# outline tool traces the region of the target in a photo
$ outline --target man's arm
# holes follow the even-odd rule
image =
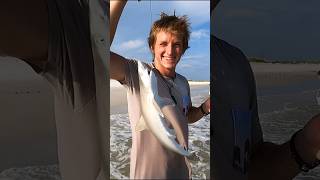
[[[115,53],[111,52],[110,53],[110,78],[113,79],[117,80],[121,82],[122,81],[125,79],[125,65],[127,60],[123,57]]]
[[[110,44],[112,44],[114,36],[116,32],[117,27],[120,17],[125,5],[126,5],[127,1],[128,0],[111,0],[110,3]]]
[[[205,102],[198,107],[193,107],[193,106],[189,109],[188,114],[188,123],[192,123],[196,122],[201,119],[204,115],[210,112],[210,98],[208,98]]]
[[[111,0],[110,3],[110,40],[111,44],[112,44],[114,36],[116,32],[117,26],[122,12],[127,1],[128,0]],[[110,78],[113,79],[120,81],[123,81],[125,77],[125,63],[126,59],[123,57],[115,53],[111,52],[110,53]]]
[[[254,151],[249,169],[249,180],[257,180],[255,179],[263,180],[267,180],[271,179],[276,180],[290,180],[296,176],[300,171],[298,165],[294,159],[291,154],[290,146],[290,142],[287,142],[281,145],[277,145],[272,143],[264,142],[257,147]],[[312,118],[306,125],[303,130],[299,132],[294,140],[294,142],[297,152],[306,163],[310,163],[315,162],[317,158],[317,153],[319,157],[320,149],[320,113],[318,115]]]

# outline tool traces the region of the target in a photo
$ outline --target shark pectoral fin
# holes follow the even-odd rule
[[[138,132],[148,129],[144,119],[142,115],[141,114],[140,118],[135,127],[135,131]]]
[[[188,141],[187,143],[188,135],[188,128],[187,121],[183,115],[178,111],[176,106],[174,105],[169,105],[162,107],[162,109],[161,109],[165,117],[170,123],[173,127],[175,134],[176,137],[180,145],[184,147],[188,147]]]

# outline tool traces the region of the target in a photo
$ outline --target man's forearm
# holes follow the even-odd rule
[[[188,113],[188,123],[193,123],[201,119],[204,115],[202,112],[200,108],[201,108],[201,106],[199,107],[191,107]]]
[[[291,138],[292,148],[290,148],[290,141],[282,145],[278,145],[266,142],[262,144],[258,145],[257,149],[253,151],[253,155],[251,159],[251,162],[249,170],[249,179],[255,180],[256,179],[290,180],[298,174],[300,170],[298,163],[302,166],[308,165],[307,169],[308,168],[313,168],[318,165],[320,160],[317,156],[320,150],[320,135],[319,131],[320,127],[320,113],[311,119],[304,127],[303,129],[296,132]]]
[[[290,180],[294,178],[300,171],[300,170],[294,159],[293,159],[291,155],[290,146],[289,142],[281,145],[277,145],[269,142],[265,142],[259,146],[253,154],[250,165],[249,170],[249,180],[271,180],[269,179],[276,180]]]
[[[111,0],[110,3],[110,45],[112,44],[113,40],[120,17],[125,5],[127,2],[127,0]]]

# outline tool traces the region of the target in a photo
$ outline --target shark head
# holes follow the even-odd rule
[[[150,68],[146,67],[148,66],[140,62],[138,64],[138,72],[140,76],[141,82],[140,80],[141,85],[143,85],[148,92],[151,91],[151,72]]]

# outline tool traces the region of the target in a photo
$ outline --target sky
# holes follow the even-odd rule
[[[128,1],[122,13],[114,40],[110,50],[127,58],[132,58],[141,60],[147,62],[152,62],[152,55],[148,47],[147,38],[153,21],[159,19],[160,12],[164,12],[170,15],[174,13],[179,16],[183,15],[187,15],[191,24],[191,36],[189,42],[189,48],[182,57],[177,67],[176,71],[190,80],[209,80],[210,76],[210,16],[210,1],[161,1],[148,0],[144,1]]]
[[[307,60],[311,59],[320,61],[320,1],[318,0],[257,0],[221,0],[214,13],[213,20],[213,31],[216,36],[240,48],[248,57],[258,57],[267,59],[288,61],[293,60]]]

